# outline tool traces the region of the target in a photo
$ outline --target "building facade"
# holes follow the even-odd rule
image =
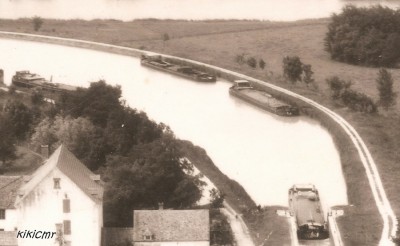
[[[53,245],[82,246],[80,245],[97,246],[101,246],[101,232],[103,225],[103,211],[102,207],[103,187],[99,176],[94,174],[85,166],[64,146],[60,146],[41,167],[40,167],[28,178],[27,178],[18,191],[15,203],[17,218],[17,237],[19,246]]]

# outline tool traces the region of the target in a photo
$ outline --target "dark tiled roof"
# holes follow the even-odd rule
[[[94,181],[93,178],[95,175],[68,150],[65,146],[61,145],[49,158],[48,160],[31,175],[31,180],[21,187],[20,191],[23,195],[22,199],[34,189],[51,171],[57,168],[68,177],[85,193],[95,202],[102,202],[103,192],[104,190],[101,181]]]
[[[12,209],[14,208],[14,204],[17,194],[18,189],[19,189],[22,184],[23,179],[22,176],[0,176],[0,209]]]
[[[17,236],[15,231],[0,231],[0,246],[17,246]]]
[[[134,210],[134,242],[146,241],[143,236],[150,234],[154,236],[153,242],[163,242],[204,241],[209,241],[209,210]]]

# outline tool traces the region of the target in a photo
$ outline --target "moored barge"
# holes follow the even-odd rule
[[[328,225],[323,212],[318,192],[314,185],[308,184],[306,185],[293,185],[293,187],[289,189],[289,207],[291,215],[295,216],[295,218],[297,229],[297,235],[299,239],[310,240],[314,240],[325,239],[329,237]]]
[[[39,75],[32,73],[26,70],[22,70],[24,71],[17,71],[15,75],[12,78],[12,84],[18,87],[33,88],[39,88],[48,91],[53,92],[70,91],[74,91],[78,88],[76,87],[64,84],[57,83],[53,83],[47,80]]]
[[[230,94],[240,98],[262,108],[268,111],[276,114],[282,116],[295,116],[299,115],[299,109],[296,107],[288,104],[282,101],[275,98],[271,95],[264,91],[260,90],[254,88],[249,81],[245,80],[235,80],[233,86],[229,90]]]
[[[150,56],[143,55],[141,58],[141,65],[162,71],[188,79],[200,82],[216,82],[216,76],[197,70],[189,66],[183,66],[169,62],[164,61],[160,55]]]

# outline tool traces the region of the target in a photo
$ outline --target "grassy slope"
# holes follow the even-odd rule
[[[194,59],[237,71],[266,80],[273,78],[271,82],[290,89],[313,99],[335,110],[351,123],[359,132],[366,142],[376,161],[391,203],[397,214],[400,214],[400,198],[397,194],[400,190],[400,182],[395,181],[400,175],[397,162],[400,158],[398,150],[400,146],[400,129],[397,125],[400,118],[398,112],[400,107],[400,103],[389,114],[381,115],[367,115],[351,113],[344,109],[335,107],[329,98],[325,78],[334,75],[338,75],[345,79],[351,79],[354,83],[354,88],[377,98],[375,80],[378,69],[358,67],[331,61],[328,54],[323,51],[323,38],[327,28],[328,20],[313,20],[288,23],[277,23],[253,21],[205,21],[201,22],[181,21],[162,21],[148,20],[129,22],[95,20],[90,22],[77,20],[68,22],[52,20],[46,20],[39,34],[85,39],[151,50]],[[381,221],[376,215],[376,208],[370,202],[372,198],[366,183],[365,176],[357,174],[363,173],[363,168],[355,160],[357,156],[354,150],[341,156],[348,187],[349,201],[356,206],[347,209],[349,213],[354,214],[355,221],[347,222],[348,218],[341,219],[346,223],[341,223],[343,233],[346,241],[353,245],[376,241],[379,236],[379,230],[373,231],[373,224]],[[319,90],[310,90],[301,85],[290,85],[280,80],[282,58],[286,55],[299,55],[303,62],[312,65]],[[253,70],[244,65],[240,66],[234,62],[235,55],[244,53],[257,58],[263,58],[267,63],[266,70]],[[27,32],[32,32],[32,26],[29,20],[8,21],[0,19],[0,30]],[[400,70],[391,70],[395,81],[395,90],[399,91]],[[166,42],[161,41],[164,33],[168,33],[170,40]],[[350,234],[349,230],[355,230],[359,230],[356,236]]]

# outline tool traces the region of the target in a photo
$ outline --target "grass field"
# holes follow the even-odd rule
[[[340,107],[331,101],[325,80],[329,76],[337,75],[344,79],[353,80],[353,88],[368,94],[377,100],[377,93],[375,81],[378,69],[354,66],[332,61],[323,48],[323,40],[329,20],[309,20],[294,22],[230,21],[177,21],[141,20],[130,22],[123,22],[111,20],[100,20],[88,21],[74,20],[70,21],[46,20],[40,32],[33,32],[31,20],[12,20],[0,20],[0,30],[32,33],[90,40],[143,49],[189,58],[240,72],[278,85],[292,90],[310,98],[336,111],[352,124],[364,139],[376,162],[390,201],[397,215],[400,215],[400,183],[398,179],[400,172],[399,162],[400,156],[400,129],[398,125],[400,121],[400,102],[390,111],[372,115],[351,112],[345,108]],[[375,245],[380,236],[379,224],[381,220],[375,206],[372,202],[372,196],[357,154],[338,132],[331,130],[341,151],[342,164],[348,189],[349,201],[353,206],[346,208],[347,216],[339,219],[339,223],[345,243],[349,245]],[[301,84],[292,85],[282,80],[282,58],[287,55],[298,55],[304,63],[311,63],[318,89],[308,88]],[[266,69],[252,69],[245,65],[239,65],[233,60],[237,54],[245,54],[249,57],[262,58],[266,63]],[[394,89],[400,92],[400,70],[391,69],[395,82]],[[163,34],[168,34],[169,40],[163,41]]]

